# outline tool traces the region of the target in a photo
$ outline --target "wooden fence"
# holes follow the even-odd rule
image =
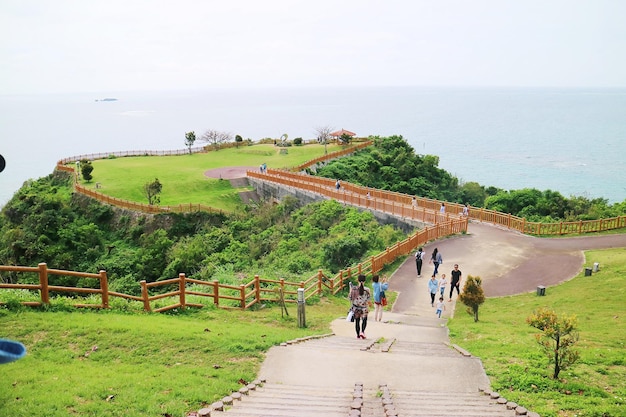
[[[49,292],[54,291],[101,295],[102,303],[97,305],[76,304],[77,307],[109,308],[109,296],[118,297],[141,302],[145,311],[160,312],[177,308],[202,307],[203,303],[189,303],[188,296],[211,298],[214,305],[223,308],[247,309],[256,304],[264,302],[278,302],[297,303],[297,288],[304,288],[305,299],[327,293],[336,294],[344,289],[347,281],[359,274],[370,276],[379,273],[384,267],[400,257],[411,253],[418,247],[445,236],[461,233],[467,231],[467,219],[460,219],[438,224],[419,231],[375,256],[353,267],[342,270],[330,278],[320,270],[314,275],[303,281],[291,282],[280,279],[261,278],[257,274],[249,283],[237,285],[222,284],[217,281],[205,281],[188,277],[183,272],[176,278],[149,283],[140,281],[141,297],[108,290],[107,274],[103,270],[98,274],[50,269],[43,262],[37,267],[11,266],[0,266],[0,272],[27,273],[39,273],[39,284],[0,283],[0,289],[22,289],[40,292],[40,302],[24,302],[25,305],[37,306],[50,303]],[[99,279],[99,288],[83,288],[49,285],[48,278],[49,274]],[[166,298],[176,298],[176,303],[153,309],[152,302]],[[161,289],[155,294],[151,294],[152,289]]]
[[[337,180],[284,170],[268,169],[266,174],[248,170],[247,176],[323,195],[344,203],[381,211],[402,217],[433,224],[458,218],[462,216],[464,205],[431,199],[395,192],[364,187],[342,181],[340,190],[334,187]],[[468,214],[469,219],[489,223],[531,235],[541,235],[545,236],[589,233],[626,228],[626,216],[621,216],[604,219],[581,221],[551,223],[529,222],[524,218],[483,208],[469,207]],[[440,212],[442,202],[445,206],[445,214]]]
[[[113,157],[152,156],[171,156],[205,152],[217,149],[223,149],[249,145],[233,142],[220,145],[216,147],[209,145],[205,147],[180,150],[154,151],[142,150],[88,154],[69,157],[59,160],[56,165],[57,170],[71,173],[74,177],[74,190],[77,192],[104,203],[121,208],[149,214],[170,213],[189,213],[201,211],[213,213],[224,213],[224,211],[200,204],[182,204],[174,206],[161,206],[139,203],[112,197],[81,185],[78,182],[78,177],[74,166],[67,165],[78,161],[85,160],[105,159]],[[371,145],[373,141],[367,141],[354,146],[319,157],[293,169],[300,170],[318,163],[340,157]]]

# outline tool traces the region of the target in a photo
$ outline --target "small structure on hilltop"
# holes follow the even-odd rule
[[[331,138],[332,137],[341,143],[349,143],[351,138],[357,135],[356,134],[356,133],[343,129],[330,133]]]

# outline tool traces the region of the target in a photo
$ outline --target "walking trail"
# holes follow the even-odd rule
[[[332,333],[323,337],[292,341],[269,349],[259,374],[259,379],[241,390],[245,395],[236,393],[213,405],[212,415],[219,415],[224,405],[225,417],[249,416],[448,416],[496,416],[537,415],[491,391],[481,361],[459,347],[450,345],[446,321],[455,313],[457,294],[447,306],[440,320],[431,306],[427,283],[434,267],[425,260],[421,279],[417,276],[414,256],[410,256],[389,278],[390,290],[399,294],[390,311],[385,311],[382,322],[375,322],[370,313],[364,340],[356,338],[354,324],[341,317],[331,323]],[[487,298],[535,291],[538,285],[549,287],[572,278],[582,271],[584,259],[583,250],[626,247],[626,235],[589,236],[568,238],[537,238],[471,220],[467,233],[429,243],[423,247],[427,258],[436,246],[444,258],[438,272],[446,273],[449,283],[451,270],[456,263],[463,274],[461,286],[468,275],[480,276]],[[225,172],[214,170],[204,175],[239,176],[241,172]],[[346,299],[346,313],[350,305]]]
[[[455,311],[457,294],[447,303],[442,319],[436,318],[427,289],[427,282],[434,268],[425,261],[421,278],[417,277],[414,257],[410,256],[390,277],[390,290],[398,292],[398,297],[391,310],[384,313],[383,322],[375,322],[370,313],[366,332],[367,340],[357,340],[353,324],[339,317],[331,323],[332,335],[290,343],[270,349],[260,371],[258,382],[263,381],[249,397],[235,403],[224,416],[396,416],[494,416],[537,415],[489,390],[489,381],[479,359],[460,348],[450,345],[446,321]],[[612,235],[551,239],[531,237],[478,222],[470,222],[468,233],[429,243],[423,248],[428,256],[436,246],[444,258],[439,272],[448,275],[454,264],[459,264],[464,279],[468,274],[483,278],[483,289],[488,297],[508,295],[534,291],[538,285],[550,286],[574,277],[583,269],[583,251],[591,249],[626,247],[626,235]]]

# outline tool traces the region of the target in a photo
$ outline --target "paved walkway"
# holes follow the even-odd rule
[[[368,340],[356,340],[353,324],[340,317],[331,324],[336,342],[323,347],[306,341],[299,347],[274,347],[268,353],[261,370],[259,377],[273,383],[300,385],[350,387],[356,382],[361,382],[367,387],[375,387],[382,383],[396,389],[410,389],[418,391],[477,392],[480,387],[489,387],[489,381],[479,359],[458,354],[450,348],[456,355],[441,357],[441,351],[424,349],[431,344],[445,346],[449,341],[446,320],[455,311],[456,293],[452,302],[446,302],[447,309],[441,319],[437,318],[431,304],[426,284],[434,267],[425,262],[421,278],[417,278],[414,258],[410,257],[390,276],[390,289],[400,293],[390,312],[385,312],[382,322],[374,322],[370,313],[366,332]],[[626,235],[615,235],[552,239],[534,238],[472,221],[467,234],[432,242],[424,247],[428,255],[436,246],[442,254],[444,262],[439,271],[448,275],[454,264],[458,262],[464,278],[469,274],[483,278],[486,295],[493,296],[535,291],[537,284],[549,286],[571,278],[579,273],[584,264],[582,250],[597,248],[626,247]],[[379,351],[363,349],[376,340],[390,341],[394,339],[397,347],[401,343],[415,348],[412,354],[372,354]]]

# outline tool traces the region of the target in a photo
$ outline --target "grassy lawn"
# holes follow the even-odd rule
[[[102,186],[98,191],[110,196],[141,203],[148,203],[143,190],[144,184],[151,182],[157,177],[163,186],[160,205],[201,204],[231,212],[237,209],[241,203],[238,193],[242,189],[234,189],[228,181],[205,177],[204,172],[211,169],[223,167],[244,166],[257,167],[264,163],[270,168],[287,168],[301,164],[324,154],[324,145],[289,146],[287,154],[281,154],[280,149],[270,144],[251,145],[198,154],[171,156],[152,156],[103,159],[93,161],[94,169],[92,173],[93,179],[88,183],[81,181],[83,185],[94,189],[97,182]],[[339,151],[342,147],[334,144],[327,147],[329,153]]]
[[[465,313],[465,307],[459,304],[454,318],[449,324],[451,341],[465,348],[481,359],[492,384],[492,388],[511,401],[517,402],[544,416],[626,416],[626,400],[626,249],[592,251],[586,252],[587,266],[599,261],[601,269],[590,277],[580,276],[558,286],[547,288],[545,296],[540,297],[533,293],[516,296],[489,299],[480,307],[478,323],[474,323],[472,317]],[[580,353],[580,360],[569,369],[561,372],[557,381],[550,378],[553,369],[533,337],[538,331],[526,324],[525,319],[539,307],[551,308],[559,315],[577,315],[580,338],[576,346]]]
[[[0,366],[0,416],[24,416],[28,415],[63,416],[184,416],[241,388],[240,379],[251,381],[255,379],[266,350],[273,345],[307,335],[329,333],[329,321],[345,314],[347,301],[333,297],[307,306],[307,329],[298,329],[296,305],[288,305],[289,316],[282,317],[279,306],[272,306],[256,311],[229,311],[207,307],[199,310],[191,309],[179,314],[149,314],[138,312],[80,310],[58,307],[58,301],[52,301],[53,307],[47,311],[16,307],[9,310],[0,306],[0,336],[25,343],[28,353],[23,359]]]

